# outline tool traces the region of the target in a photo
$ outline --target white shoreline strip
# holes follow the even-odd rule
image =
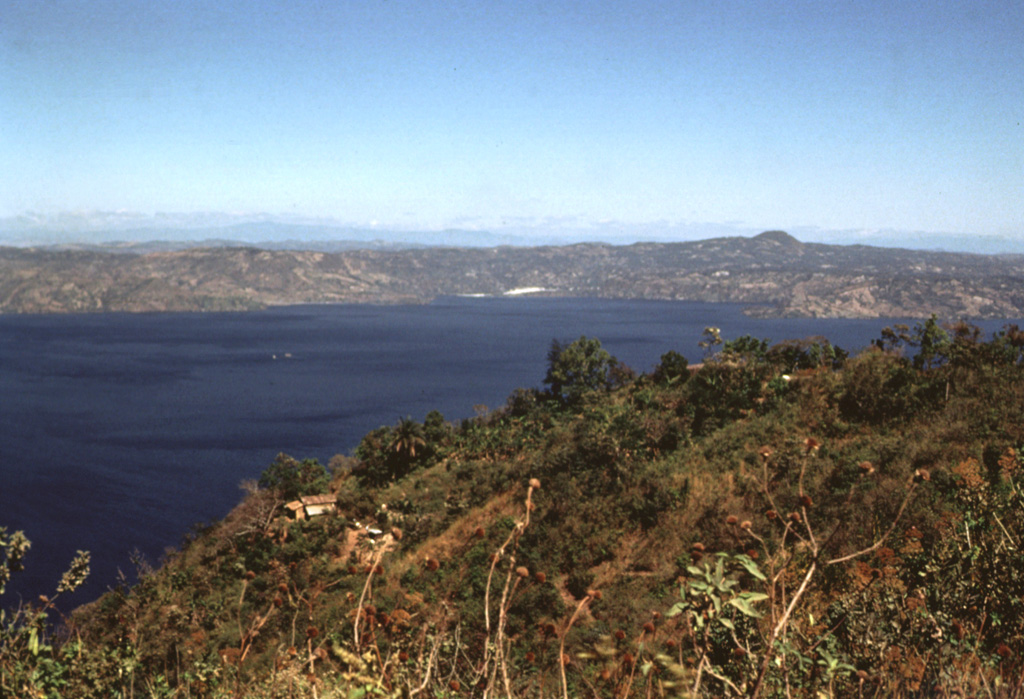
[[[502,295],[511,296],[544,292],[549,290],[542,287],[523,287],[505,291]]]

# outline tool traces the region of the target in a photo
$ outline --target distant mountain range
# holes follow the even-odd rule
[[[295,249],[334,252],[359,248],[392,249],[432,246],[471,247],[562,245],[585,242],[627,245],[640,241],[669,243],[728,237],[750,237],[763,230],[739,223],[653,221],[641,224],[618,221],[584,221],[572,218],[525,218],[491,221],[467,220],[448,227],[432,228],[344,223],[335,219],[263,213],[251,214],[212,212],[143,214],[129,211],[85,211],[0,217],[0,245],[27,247],[50,246],[144,252],[204,246],[251,246],[263,249]],[[1004,234],[959,234],[946,232],[881,229],[835,230],[806,226],[789,230],[802,241],[829,244],[858,244],[940,251],[956,251],[989,254],[1024,254],[1024,237]]]
[[[1024,317],[1024,255],[985,255],[801,242],[783,231],[769,231],[753,237],[723,237],[691,242],[517,247],[424,246],[395,248],[393,244],[327,241],[295,243],[277,241],[275,248],[244,246],[233,240],[208,241],[204,247],[179,248],[179,243],[124,244],[112,247],[0,248],[0,312],[190,311],[256,309],[271,305],[311,303],[422,303],[445,295],[496,295],[526,293],[567,296],[696,300],[745,304],[751,314],[767,316],[850,317],[926,316],[933,312],[946,319]]]

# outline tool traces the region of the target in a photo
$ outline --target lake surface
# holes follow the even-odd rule
[[[665,351],[676,350],[695,362],[702,358],[697,343],[705,326],[717,325],[728,340],[748,333],[774,342],[820,334],[852,353],[868,345],[885,325],[914,319],[852,320],[754,319],[743,316],[739,306],[680,302],[521,298],[447,298],[425,306],[296,306],[253,313],[0,316],[0,526],[23,530],[33,543],[24,571],[14,577],[1,606],[54,591],[60,575],[78,548],[93,552],[92,576],[85,588],[62,606],[95,598],[118,580],[119,570],[132,579],[131,553],[136,550],[156,565],[166,547],[177,545],[193,523],[221,518],[241,499],[240,481],[257,478],[279,452],[327,461],[336,453],[350,453],[367,431],[409,415],[419,421],[434,408],[453,421],[472,416],[476,405],[501,406],[515,387],[541,386],[550,340],[596,336],[611,353],[638,371],[650,371]],[[978,323],[989,332],[1010,321]]]

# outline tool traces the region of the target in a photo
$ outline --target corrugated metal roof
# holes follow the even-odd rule
[[[300,498],[302,504],[307,506],[312,505],[322,505],[335,504],[336,500],[335,496],[331,494],[324,494],[322,495],[304,496]]]

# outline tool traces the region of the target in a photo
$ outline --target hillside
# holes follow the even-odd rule
[[[437,413],[373,430],[351,457],[336,457],[329,468],[281,454],[226,519],[197,530],[156,570],[140,561],[141,580],[74,612],[61,635],[44,632],[52,601],[44,599],[7,619],[0,642],[1,696],[322,697],[398,696],[623,697],[658,696],[1021,696],[1024,679],[1024,494],[1024,424],[1024,333],[1011,326],[988,341],[966,324],[943,330],[932,319],[913,328],[885,328],[876,347],[852,358],[820,339],[771,347],[757,338],[705,338],[709,358],[698,368],[670,350],[650,375],[634,376],[590,338],[551,348],[543,389],[516,389],[503,409],[451,426]],[[336,511],[295,521],[287,504],[314,493]]]
[[[524,289],[540,289],[547,295],[616,298],[674,299],[745,304],[751,314],[818,317],[924,317],[934,312],[945,318],[1008,318],[1024,316],[1024,256],[993,256],[801,243],[784,232],[772,231],[750,238],[733,237],[682,243],[649,243],[620,246],[584,244],[561,247],[429,248],[406,250],[357,250],[332,253],[217,247],[142,254],[85,250],[0,248],[0,312],[41,313],[60,312],[249,310],[274,305],[309,303],[423,303],[444,295],[474,294],[499,295]]]

